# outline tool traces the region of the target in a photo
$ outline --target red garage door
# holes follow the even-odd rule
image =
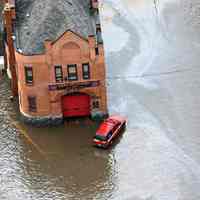
[[[90,114],[90,97],[89,95],[79,94],[75,94],[71,95],[65,96],[62,98],[62,102],[63,112],[64,117],[70,117],[89,116]]]

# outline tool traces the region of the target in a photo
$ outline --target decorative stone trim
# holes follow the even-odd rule
[[[63,118],[62,116],[54,117],[35,117],[25,116],[25,115],[21,113],[21,119],[24,123],[34,126],[38,127],[53,126],[57,126],[62,124],[63,122]]]

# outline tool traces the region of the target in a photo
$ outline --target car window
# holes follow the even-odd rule
[[[107,139],[110,139],[112,136],[112,131],[110,131],[107,136]]]

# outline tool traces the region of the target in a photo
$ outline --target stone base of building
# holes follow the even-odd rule
[[[63,124],[63,119],[62,115],[61,117],[32,117],[26,116],[21,113],[21,120],[25,123],[33,126],[40,127],[53,126],[57,126]]]
[[[54,117],[35,117],[27,116],[22,113],[21,114],[21,120],[25,123],[34,126],[39,127],[54,126],[62,125],[64,120],[62,116]],[[95,121],[101,121],[108,117],[108,113],[100,112],[100,111],[98,112],[92,112],[91,115],[91,119]]]
[[[110,115],[108,113],[104,113],[104,112],[99,111],[97,112],[92,112],[91,115],[92,120],[97,121],[101,121],[108,117]]]

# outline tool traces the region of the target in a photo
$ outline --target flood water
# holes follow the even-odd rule
[[[75,200],[84,199],[105,200],[200,200],[200,194],[200,108],[200,28],[200,2],[196,0],[101,0],[101,12],[103,35],[105,44],[107,68],[108,100],[110,114],[119,113],[128,117],[128,125],[126,130],[113,147],[106,151],[92,147],[91,142],[93,136],[98,125],[88,119],[70,121],[59,127],[51,128],[35,128],[19,123],[11,102],[8,102],[7,88],[6,83],[0,85],[1,98],[0,104],[2,108],[0,112],[0,123],[1,127],[0,142],[1,149],[0,154],[0,199],[4,200],[41,200],[60,199]],[[19,130],[12,129],[16,123]]]

